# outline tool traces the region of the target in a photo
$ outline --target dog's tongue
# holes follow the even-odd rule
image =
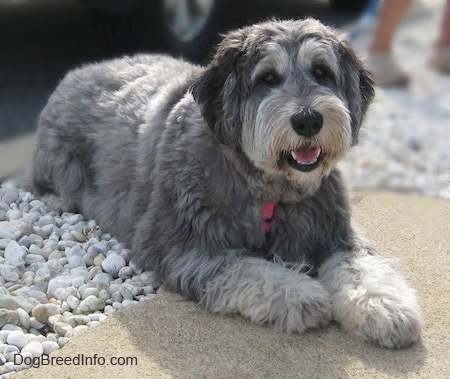
[[[308,163],[313,162],[319,157],[320,153],[320,149],[316,147],[302,147],[292,152],[292,155],[295,160],[300,163]]]

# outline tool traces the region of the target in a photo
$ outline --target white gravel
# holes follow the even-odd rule
[[[10,182],[3,182],[0,188],[0,363],[0,374],[29,368],[26,363],[14,365],[14,354],[20,354],[24,357],[35,357],[49,353],[65,345],[72,336],[85,332],[90,327],[105,321],[107,317],[118,310],[152,299],[159,284],[153,272],[136,273],[129,263],[130,251],[108,233],[103,233],[94,220],[85,220],[80,214],[50,212],[46,205],[30,193],[18,189]]]

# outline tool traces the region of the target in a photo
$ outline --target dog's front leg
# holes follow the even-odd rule
[[[356,251],[335,253],[322,265],[319,271],[319,280],[330,293],[335,320],[342,324],[345,330],[363,340],[375,343],[388,348],[398,348],[410,345],[418,339],[422,325],[422,317],[415,291],[411,288],[403,277],[390,264],[388,260],[372,254],[369,247],[359,246]]]
[[[235,258],[223,267],[212,280],[207,282],[204,295],[200,302],[210,311],[222,313],[239,313],[256,323],[274,323],[277,329],[286,332],[302,332],[308,329],[327,325],[332,317],[329,294],[318,281],[313,279],[306,274],[300,272],[301,268],[288,268],[278,263],[269,262],[259,258]]]

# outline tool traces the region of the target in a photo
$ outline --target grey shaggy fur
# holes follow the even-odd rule
[[[69,73],[57,88],[40,116],[33,174],[34,189],[37,193],[58,195],[65,210],[79,210],[130,246],[134,263],[142,270],[155,270],[170,288],[198,301],[202,306],[214,312],[239,313],[257,323],[273,323],[282,331],[295,332],[326,325],[333,317],[358,338],[388,347],[403,347],[417,340],[423,322],[415,293],[387,261],[378,256],[352,225],[348,195],[336,165],[356,142],[363,117],[375,93],[371,77],[342,35],[312,19],[300,21],[272,21],[254,25],[229,33],[220,45],[211,63],[204,68],[164,56],[140,55],[85,66]],[[324,123],[320,130],[310,134],[293,131],[293,115],[319,114]],[[261,213],[265,203],[277,203],[269,234],[265,235]],[[307,146],[321,153],[315,162],[292,161],[296,151]]]

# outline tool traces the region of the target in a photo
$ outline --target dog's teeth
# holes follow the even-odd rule
[[[317,157],[315,160],[307,162],[301,162],[297,161],[297,162],[302,164],[305,165],[309,165],[313,164],[317,161]]]
[[[316,157],[313,161],[309,161],[307,162],[298,160],[296,155],[295,151],[291,151],[291,155],[294,160],[298,163],[304,165],[311,165],[317,162],[318,158],[319,154],[320,155],[321,150],[319,147],[319,152],[317,158]]]

